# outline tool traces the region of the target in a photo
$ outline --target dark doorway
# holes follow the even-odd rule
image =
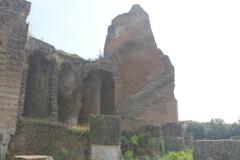
[[[111,74],[107,72],[100,70],[96,70],[91,72],[90,72],[86,78],[83,83],[83,94],[81,102],[82,102],[82,105],[79,116],[79,124],[85,124],[88,122],[88,118],[90,114],[98,114],[109,115],[114,114],[114,98],[115,98],[114,94],[115,90],[114,81]]]
[[[108,75],[109,76],[105,76],[102,82],[101,87],[101,107],[100,105],[101,110],[101,114],[106,115],[110,115],[114,113],[114,82],[112,77]]]

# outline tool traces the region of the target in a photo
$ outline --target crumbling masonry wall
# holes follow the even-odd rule
[[[201,141],[195,141],[193,147],[193,160],[239,160],[240,158],[240,141],[236,140],[205,140]]]
[[[86,123],[90,114],[117,114],[122,116],[122,130],[134,130],[145,125],[161,125],[168,122],[176,122],[178,119],[177,102],[174,95],[174,68],[171,63],[168,56],[164,55],[157,46],[152,32],[148,14],[138,5],[134,5],[129,12],[117,16],[109,27],[104,50],[104,57],[100,58],[95,61],[87,61],[75,55],[71,55],[57,50],[52,46],[34,38],[29,38],[27,50],[28,56],[28,71],[26,80],[26,93],[23,114],[26,117],[48,118],[58,122],[74,125]]]
[[[114,74],[117,78],[115,95],[116,95],[115,104],[117,109],[122,117],[122,129],[127,130],[136,129],[141,126],[148,125],[161,125],[167,122],[174,122],[178,121],[177,102],[174,95],[174,68],[171,63],[168,56],[164,55],[157,46],[152,32],[148,14],[138,5],[134,5],[129,12],[120,15],[113,19],[111,24],[108,29],[108,34],[106,40],[104,52],[104,58],[110,59],[111,63],[116,65],[116,70]]]
[[[104,50],[104,56],[94,61],[87,61],[76,55],[68,54],[62,51],[56,50],[53,46],[35,38],[27,37],[28,26],[26,20],[30,10],[30,3],[23,0],[0,0],[0,152],[3,156],[6,151],[10,136],[15,134],[17,117],[32,118],[44,119],[56,123],[62,123],[68,126],[72,126],[80,124],[86,124],[90,114],[103,115],[118,115],[122,116],[121,130],[135,130],[142,126],[149,125],[155,125],[159,126],[169,122],[178,122],[177,102],[174,95],[174,68],[171,63],[169,57],[163,54],[157,46],[152,32],[148,14],[138,5],[134,5],[129,12],[117,16],[109,27]]]
[[[75,128],[69,128],[63,125],[55,123],[51,123],[47,121],[42,120],[24,119],[19,119],[17,125],[17,130],[16,134],[12,138],[9,145],[9,156],[22,155],[46,155],[53,156],[55,159],[65,153],[67,157],[67,160],[74,160],[79,159],[83,160],[88,159],[90,152],[89,135],[89,131],[86,129],[81,132],[77,132]]]
[[[81,85],[83,80],[85,60],[77,56],[64,54],[64,52],[58,51],[52,46],[46,43],[34,38],[30,37],[28,41],[26,51],[27,49],[28,56],[27,60],[28,64],[28,71],[26,81],[25,103],[22,116],[32,118],[41,118],[50,119],[56,122],[64,123],[70,125],[77,125],[81,105],[82,89]]]
[[[24,50],[27,38],[28,26],[26,23],[26,19],[29,13],[30,9],[30,3],[23,0],[0,0],[0,138],[0,159],[3,158],[4,153],[6,152],[6,148],[9,140],[9,136],[15,133],[19,100],[21,87],[23,69],[25,60],[25,54]]]

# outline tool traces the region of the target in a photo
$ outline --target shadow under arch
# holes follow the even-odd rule
[[[90,72],[89,72],[88,76],[84,79],[83,86],[83,94],[81,102],[82,102],[82,106],[79,114],[78,123],[81,124],[85,124],[88,122],[88,118],[90,114],[94,114],[111,115],[115,113],[114,109],[115,101],[114,103],[115,95],[115,86],[113,77],[111,73],[101,70],[95,70]]]

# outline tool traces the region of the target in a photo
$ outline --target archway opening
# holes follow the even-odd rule
[[[100,107],[101,111],[100,109],[101,114],[106,115],[110,115],[114,113],[114,81],[112,77],[108,75],[109,76],[105,76],[102,82],[101,87],[101,103]]]
[[[98,114],[109,115],[114,114],[114,97],[115,99],[114,93],[115,91],[114,80],[111,74],[107,72],[100,70],[94,70],[96,71],[91,71],[85,79],[83,83],[83,95],[81,100],[82,104],[82,106],[79,115],[79,124],[87,124],[89,115],[92,114]]]

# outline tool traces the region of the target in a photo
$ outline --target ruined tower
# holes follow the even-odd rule
[[[26,23],[26,19],[29,13],[30,9],[30,3],[23,0],[0,0],[0,155],[2,160],[6,151],[8,143],[10,139],[10,135],[13,135],[15,133],[17,117],[18,107],[19,98],[22,79],[22,75],[25,59],[25,54],[24,50],[27,39],[28,25]]]
[[[117,67],[115,74],[116,84],[116,105],[122,118],[123,128],[130,129],[137,126],[153,124],[158,125],[168,122],[174,122],[178,120],[177,103],[174,94],[174,68],[171,63],[168,56],[164,55],[157,46],[152,32],[148,14],[138,5],[134,5],[129,12],[118,16],[114,19],[108,29],[108,33],[105,44],[104,57],[111,60]]]

